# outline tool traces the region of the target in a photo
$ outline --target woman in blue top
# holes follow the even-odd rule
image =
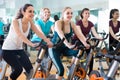
[[[0,48],[3,44],[4,38],[4,32],[3,27],[4,29],[4,23],[2,21],[2,17],[0,20]]]
[[[58,42],[61,39],[65,38],[65,41],[64,42],[60,47],[56,48],[49,48],[49,53],[52,60],[58,71],[58,76],[57,74],[56,79],[61,80],[62,80],[62,78],[64,74],[64,67],[63,67],[60,57],[62,53],[62,55],[71,56],[76,56],[76,55],[78,52],[78,50],[74,50],[70,49],[75,45],[73,45],[69,42],[72,35],[72,31],[74,31],[77,36],[78,36],[79,40],[83,43],[86,48],[89,48],[89,46],[86,42],[86,39],[83,35],[78,26],[76,28],[76,25],[71,21],[72,15],[73,13],[71,8],[69,7],[65,7],[65,9],[63,11],[62,15],[62,19],[55,22],[54,32],[55,30],[54,35],[52,41],[54,43]]]
[[[40,12],[40,19],[38,19],[35,23],[39,31],[40,31],[46,35],[47,36],[50,32],[52,29],[53,22],[49,20],[51,13],[50,15],[50,10],[47,8],[42,8]],[[36,34],[34,34],[31,40],[31,41],[36,43],[41,41],[41,37],[40,39]]]

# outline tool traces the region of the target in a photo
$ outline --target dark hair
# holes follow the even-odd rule
[[[118,12],[120,11],[117,9],[111,9],[110,14],[110,19],[114,17],[112,16],[115,12],[119,11]]]
[[[82,15],[84,11],[89,11],[89,9],[88,8],[85,8],[81,11],[80,15],[83,20],[83,15]]]
[[[25,4],[24,6],[20,8],[17,14],[16,19],[23,18],[22,10],[23,12],[24,10],[24,13],[29,6],[34,6],[31,4]]]
[[[58,15],[54,15],[54,19],[55,21],[59,20],[59,19]]]

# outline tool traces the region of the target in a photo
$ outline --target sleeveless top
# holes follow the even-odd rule
[[[52,39],[52,41],[54,44],[58,44],[56,43],[60,42],[61,39],[60,38],[57,32],[55,30],[54,35]],[[70,33],[68,33],[64,34],[66,39],[67,39],[67,40],[69,43],[73,34],[72,27],[70,23]],[[64,43],[63,45],[65,46]]]
[[[3,44],[2,49],[5,50],[16,50],[23,49],[23,41],[21,39],[16,33],[13,26],[14,26],[13,23],[12,23],[10,27],[10,30]],[[23,32],[22,27],[22,19],[18,19],[18,22],[19,26],[18,26],[22,34],[26,37],[28,36],[30,28],[30,22],[28,22],[28,28],[26,32]]]

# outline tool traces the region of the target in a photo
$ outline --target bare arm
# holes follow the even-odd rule
[[[98,39],[102,39],[97,33],[94,27],[92,27],[91,30],[94,36]]]
[[[59,20],[55,22],[55,27],[54,28],[55,30],[58,34],[61,39],[65,38],[64,43],[65,45],[69,47],[69,43],[66,38],[62,29],[62,22],[63,21]]]
[[[13,21],[13,28],[15,31],[17,35],[18,37],[19,35],[19,37],[22,41],[30,46],[34,47],[34,44],[25,37],[21,32],[19,28],[19,25],[17,19],[16,19],[14,20]]]
[[[41,25],[36,24],[35,26],[38,28],[36,29],[40,31],[40,33],[44,34],[40,26]],[[38,34],[37,33],[37,35],[38,35]]]
[[[119,40],[115,34],[114,33],[111,27],[109,27],[109,31],[111,35],[114,39]]]

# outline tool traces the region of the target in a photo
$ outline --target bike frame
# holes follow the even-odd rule
[[[0,62],[1,66],[0,76],[0,80],[4,80],[6,71],[7,69],[8,64],[2,59]]]

